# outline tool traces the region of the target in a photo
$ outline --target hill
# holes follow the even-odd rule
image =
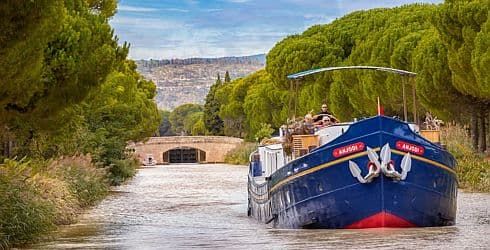
[[[223,80],[226,70],[230,73],[231,78],[234,79],[246,76],[264,67],[265,63],[265,54],[239,57],[205,58],[172,59],[156,60],[137,60],[138,71],[147,79],[154,81],[157,86],[157,92],[156,101],[159,108],[166,110],[171,110],[182,104],[189,103],[203,104],[210,87],[216,80],[218,72]]]

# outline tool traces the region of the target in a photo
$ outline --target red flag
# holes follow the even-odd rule
[[[377,102],[378,105],[377,106],[378,115],[384,115],[384,109],[381,105],[380,103],[380,99],[378,95]]]

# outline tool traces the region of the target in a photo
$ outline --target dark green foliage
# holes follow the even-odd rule
[[[10,37],[16,37],[20,40],[4,38],[0,44],[2,57],[1,68],[3,77],[1,81],[2,90],[6,98],[2,98],[0,112],[0,124],[11,124],[32,122],[46,129],[52,129],[51,123],[46,123],[46,117],[55,115],[71,105],[80,103],[92,88],[102,84],[117,62],[126,57],[127,49],[118,47],[111,28],[108,23],[108,19],[115,10],[115,1],[93,1],[87,5],[87,1],[77,0],[64,2],[58,1],[10,1],[1,4],[2,15],[8,18],[4,23],[10,23],[2,28],[7,30]],[[17,24],[14,20],[19,20]]]
[[[486,150],[485,138],[487,133],[485,126],[486,119],[490,110],[490,83],[488,80],[488,69],[490,65],[490,55],[488,43],[489,33],[489,21],[488,19],[490,4],[489,0],[448,0],[437,9],[432,19],[432,23],[437,30],[440,38],[447,50],[447,58],[448,66],[451,71],[451,84],[461,94],[467,96],[471,109],[471,132],[473,139],[473,147],[482,151]]]
[[[109,178],[111,182],[111,185],[120,185],[126,180],[132,177],[133,177],[136,172],[136,168],[140,165],[139,161],[135,159],[115,159],[117,160],[112,160],[111,164],[108,166],[109,174]]]
[[[193,125],[203,116],[203,106],[196,104],[184,104],[179,106],[172,111],[169,117],[170,122],[173,130],[177,135],[184,134],[186,135],[191,134]]]
[[[175,134],[172,129],[172,126],[169,119],[171,113],[170,111],[160,110],[160,115],[162,118],[161,122],[159,126],[159,136],[170,136],[175,135]]]
[[[231,78],[228,71],[225,72],[224,82],[227,83],[231,82]]]
[[[35,96],[37,92],[43,92],[45,87],[50,86],[43,83],[42,78],[44,68],[44,55],[43,51],[48,48],[48,42],[54,39],[56,34],[61,31],[62,24],[66,16],[66,11],[61,0],[20,1],[12,0],[9,0],[0,2],[0,75],[2,75],[0,82],[0,126],[15,117],[19,116],[32,110],[31,99]]]
[[[437,29],[440,36],[448,51],[448,64],[453,74],[452,83],[458,91],[464,94],[473,96],[477,98],[488,105],[490,97],[490,82],[486,81],[482,74],[488,74],[481,71],[482,63],[488,65],[488,46],[484,47],[485,37],[488,37],[488,28],[486,29],[490,4],[488,0],[448,0],[438,8],[432,22]],[[483,71],[487,72],[488,68]]]
[[[206,128],[210,134],[215,135],[223,135],[223,120],[220,118],[219,113],[221,105],[220,101],[216,97],[216,91],[222,86],[224,86],[221,81],[219,74],[218,74],[216,83],[211,86],[210,90],[207,95],[205,100],[204,111],[204,123]]]

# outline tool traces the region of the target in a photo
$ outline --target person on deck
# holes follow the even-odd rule
[[[313,116],[311,114],[307,114],[303,122],[303,134],[313,134],[314,132],[314,125]]]
[[[321,111],[316,115],[314,116],[313,120],[315,124],[323,123],[321,122],[325,120],[327,119],[325,118],[329,118],[330,122],[335,123],[339,121],[328,111],[328,107],[327,104],[323,104],[321,107]]]

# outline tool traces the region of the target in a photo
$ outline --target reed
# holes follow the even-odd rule
[[[4,165],[0,166],[0,247],[7,248],[13,244],[20,245],[28,243],[36,240],[54,228],[55,208],[51,203],[42,198],[42,191],[36,189],[29,180],[33,176],[29,168],[27,163],[7,160]]]
[[[96,167],[92,162],[91,158],[87,156],[77,156],[75,157],[66,157],[50,162],[47,169],[48,174],[67,183],[69,190],[76,198],[82,208],[93,205],[95,204],[106,196],[109,190],[109,183],[107,179],[108,174],[104,169]]]
[[[457,161],[457,170],[459,183],[459,187],[468,191],[485,192],[490,192],[490,161],[482,154],[472,149],[470,138],[467,134],[463,127],[456,125],[448,125],[442,129],[441,139],[445,143],[447,148],[455,157]]]
[[[95,204],[107,195],[109,188],[108,174],[105,169],[96,167],[88,156],[75,156],[62,158],[52,161],[5,160],[5,164],[0,166],[0,249],[34,242],[39,240],[58,225],[74,223],[77,216],[83,208]]]

